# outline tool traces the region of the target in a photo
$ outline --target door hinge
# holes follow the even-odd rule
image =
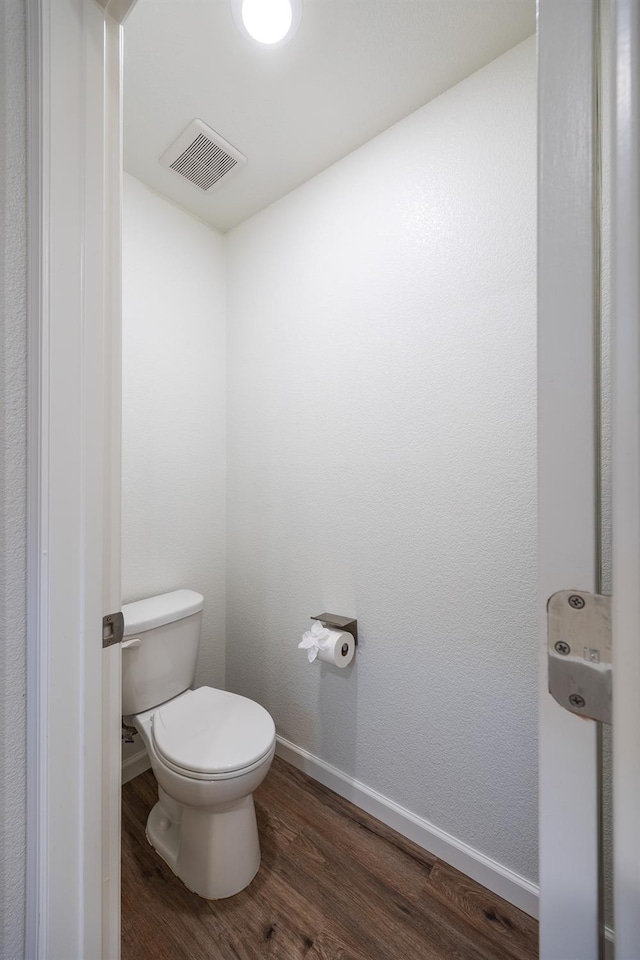
[[[102,646],[105,648],[121,642],[124,634],[124,619],[122,611],[114,614],[107,615],[103,617],[103,639]]]
[[[549,692],[560,705],[577,715],[610,724],[612,709],[612,668],[611,597],[575,590],[557,592],[549,598],[547,605],[548,637],[548,674]]]

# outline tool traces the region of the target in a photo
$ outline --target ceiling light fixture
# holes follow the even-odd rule
[[[296,31],[300,22],[302,10],[302,0],[232,0],[232,5],[234,16],[237,26],[259,44],[274,46],[279,45],[290,40]]]

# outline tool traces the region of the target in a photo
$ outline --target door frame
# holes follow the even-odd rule
[[[36,960],[119,956],[120,651],[118,646],[101,651],[101,617],[119,608],[119,482],[121,158],[121,26],[136,0],[28,0],[29,296],[27,770],[27,956]],[[594,538],[595,480],[583,454],[595,440],[592,343],[576,348],[578,310],[593,311],[591,287],[583,281],[594,272],[592,223],[567,216],[566,197],[593,191],[593,172],[586,159],[588,125],[563,123],[563,116],[590,115],[594,90],[576,40],[594,44],[585,8],[592,10],[595,1],[539,0],[539,59],[541,162],[545,174],[541,189],[540,288],[541,337],[540,412],[541,436],[540,496],[549,509],[541,525],[540,623],[548,595],[567,586],[597,589]],[[596,725],[561,711],[546,691],[546,658],[543,654],[541,674],[541,958],[559,957],[555,946],[586,903],[598,908],[591,876],[597,855],[592,839],[583,846],[586,827],[596,836]],[[582,960],[595,960],[593,927],[581,918]],[[564,893],[574,880],[586,899],[568,901]],[[582,384],[570,397],[563,384],[568,371]],[[579,268],[567,271],[569,250],[579,250]],[[555,137],[566,146],[553,162],[549,149]],[[575,795],[582,797],[574,830],[563,829],[576,811]],[[576,155],[580,158],[579,184],[574,184]],[[578,780],[568,781],[566,769],[574,769]],[[560,533],[561,553],[550,540]],[[579,436],[571,432],[581,415]],[[561,787],[551,803],[551,786]],[[569,125],[575,140],[565,143]],[[104,754],[96,745],[109,742]]]
[[[612,117],[613,196],[612,201],[613,411],[612,477],[613,481],[613,649],[614,671],[613,746],[614,906],[616,957],[620,960],[632,960],[640,955],[640,819],[637,814],[640,795],[640,751],[637,744],[640,727],[640,597],[638,587],[640,580],[640,280],[638,267],[640,251],[640,6],[636,0],[613,0],[612,43],[614,70]]]
[[[546,601],[557,591],[572,589],[599,592],[599,523],[597,505],[599,397],[597,387],[599,368],[597,327],[599,323],[598,125],[598,0],[539,0],[538,27],[538,490],[540,670],[539,715],[540,960],[598,960],[601,956],[600,842],[599,725],[564,710],[548,692]]]
[[[120,282],[121,136],[121,24],[134,3],[129,0],[27,0],[28,124],[28,342],[27,801],[26,954],[31,960],[114,959],[119,956],[120,706],[119,646],[102,650],[102,616],[120,608],[119,541]]]
[[[611,42],[603,54],[610,59],[612,129],[603,130],[611,149],[612,437],[612,579],[613,711],[614,931],[603,929],[601,856],[600,731],[595,723],[562,711],[547,693],[546,600],[556,589],[581,588],[601,593],[597,493],[600,458],[598,424],[600,414],[598,341],[599,259],[599,35],[596,1],[539,0],[540,234],[539,238],[540,532],[540,614],[541,678],[540,701],[540,960],[591,960],[613,953],[621,960],[640,956],[640,818],[640,753],[637,744],[640,721],[640,592],[640,274],[640,4],[635,0],[611,0]]]

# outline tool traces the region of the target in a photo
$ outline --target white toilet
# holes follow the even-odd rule
[[[275,750],[275,724],[266,709],[244,697],[208,687],[193,689],[204,599],[200,594],[185,589],[123,605],[125,630],[122,646],[122,712],[126,723],[134,724],[144,741],[159,788],[159,799],[149,815],[146,831],[149,842],[190,890],[207,899],[228,898],[245,888],[256,875],[260,862],[260,848],[252,793],[267,775]]]

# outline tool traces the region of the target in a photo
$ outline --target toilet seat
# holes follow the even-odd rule
[[[266,754],[257,761],[249,766],[233,770],[222,774],[202,773],[196,772],[178,765],[168,760],[162,756],[158,756],[159,761],[166,768],[186,779],[194,781],[213,782],[236,779],[252,772],[257,769],[266,761],[271,762],[275,744]]]
[[[190,779],[207,780],[227,779],[240,776],[255,769],[271,754],[275,739],[275,726],[271,717],[265,709],[253,701],[235,694],[207,687],[201,687],[181,695],[154,712],[152,719],[152,737],[159,759],[177,773]]]

